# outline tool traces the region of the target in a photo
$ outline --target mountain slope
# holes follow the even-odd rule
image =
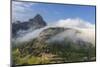
[[[95,39],[94,33],[89,27],[89,29],[85,28],[86,29],[80,28],[69,27],[55,26],[47,26],[46,22],[44,20],[41,15],[37,14],[34,18],[30,19],[28,20],[30,21],[24,22],[17,21],[13,23],[12,24],[12,54],[13,60],[12,58],[13,64],[18,65],[38,64],[58,63],[72,62],[83,61],[95,61],[96,59]]]
[[[69,36],[68,34],[70,33],[73,37],[72,32],[73,30],[75,34],[80,34],[81,32],[77,30],[69,28],[57,27],[49,27],[51,28],[44,29],[39,35],[39,36],[27,42],[25,42],[19,43],[19,46],[13,47],[13,49],[16,53],[15,54],[19,54],[18,55],[20,59],[25,59],[26,57],[26,60],[30,59],[29,62],[31,59],[35,61],[35,60],[39,62],[32,62],[34,61],[30,62],[32,63],[24,61],[20,60],[17,58],[17,61],[16,60],[15,58],[14,60],[16,64],[30,64],[32,64],[30,63],[34,64],[37,63],[35,64],[51,63],[58,63],[67,62],[82,61],[91,61],[93,60],[94,62],[95,58],[95,46],[92,46],[94,45],[90,42],[89,42],[79,39],[80,40],[76,39],[76,41],[74,41],[68,37],[64,36],[63,40],[61,37],[63,35],[57,36],[60,34],[61,34],[66,31],[66,33],[69,33],[64,35],[68,35]],[[35,58],[40,58],[44,60],[39,60],[37,59],[37,60]],[[13,56],[17,57],[14,55],[14,54],[13,53]],[[54,37],[58,36],[57,37],[57,38]],[[16,62],[18,61],[20,61],[20,62]],[[24,63],[19,63],[22,62]]]

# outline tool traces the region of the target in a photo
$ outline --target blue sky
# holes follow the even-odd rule
[[[36,14],[41,14],[46,22],[51,23],[57,21],[61,19],[74,18],[80,18],[93,24],[95,23],[95,7],[93,6],[86,6],[72,5],[68,5],[54,4],[50,4],[38,3],[24,2],[14,2],[13,0],[12,7],[12,19],[15,20],[25,21],[29,19],[29,18],[33,18]]]

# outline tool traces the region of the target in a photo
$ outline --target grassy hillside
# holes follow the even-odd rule
[[[12,52],[13,50],[12,55],[14,64],[21,65],[36,64],[41,64],[56,63],[61,63],[68,62],[83,61],[94,61],[96,56],[95,51],[95,47],[91,45],[93,44],[89,43],[83,43],[83,45],[79,43],[77,43],[77,44],[67,40],[68,39],[63,39],[65,40],[59,43],[55,41],[56,42],[49,43],[45,42],[45,40],[34,39],[32,40],[31,41],[18,44],[19,45],[21,46],[13,46]],[[89,46],[86,46],[87,45]]]

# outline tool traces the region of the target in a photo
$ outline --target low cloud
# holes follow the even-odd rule
[[[34,31],[32,31],[26,34],[22,37],[18,37],[15,41],[17,42],[21,42],[28,41],[31,39],[38,37],[40,33],[41,32],[45,29],[52,27],[58,27],[71,28],[71,30],[66,30],[63,32],[59,33],[59,34],[54,36],[54,37],[51,38],[51,40],[62,40],[67,37],[70,37],[68,38],[74,41],[74,42],[81,39],[82,40],[88,42],[90,42],[95,45],[95,24],[91,24],[91,23],[78,18],[77,20],[77,18],[73,19],[69,18],[70,19],[60,20],[51,25],[47,26],[43,28],[37,29]],[[79,33],[77,33],[78,30]]]
[[[78,18],[74,18],[74,19],[69,18],[67,19],[63,19],[56,22],[56,26],[64,27],[68,27],[81,28],[94,28],[95,26],[95,25],[90,23],[90,22],[82,20],[83,19]]]
[[[47,26],[39,29],[37,29],[33,31],[28,32],[22,36],[17,38],[13,38],[13,42],[14,40],[17,44],[17,42],[21,42],[30,41],[30,40],[35,38],[38,37],[41,32],[45,29],[50,28]],[[29,30],[28,29],[28,31],[29,31]]]
[[[77,28],[79,29],[73,29],[65,30],[65,31],[60,33],[48,40],[48,42],[52,42],[57,41],[59,42],[67,38],[68,39],[73,42],[78,42],[79,40],[83,40],[81,41],[92,43],[95,47],[95,31],[92,29],[81,29]]]
[[[57,21],[56,24],[52,24],[55,26],[69,28],[73,28],[71,30],[67,30],[57,35],[52,38],[51,37],[51,41],[59,40],[60,41],[67,37],[68,38],[73,41],[76,42],[78,40],[82,40],[88,42],[90,42],[95,45],[95,24],[91,24],[91,23],[78,18],[73,18],[75,19],[67,18],[69,19],[65,19]],[[79,33],[77,33],[78,30]]]

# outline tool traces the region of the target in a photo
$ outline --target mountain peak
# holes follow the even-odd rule
[[[41,24],[45,26],[46,26],[46,23],[43,18],[40,14],[37,14],[33,19],[33,21],[39,23],[37,24]]]
[[[38,14],[34,18],[30,19],[28,21],[25,21],[25,22],[17,22],[18,24],[13,23],[12,26],[13,28],[12,29],[14,35],[19,34],[19,33],[16,33],[22,30],[23,30],[22,32],[25,31],[25,33],[30,29],[35,30],[35,29],[38,29],[43,27],[47,25],[45,21],[43,18],[40,14]],[[22,34],[20,33],[20,34]]]
[[[41,15],[39,14],[35,14],[37,15],[33,18],[42,18],[43,19]]]

